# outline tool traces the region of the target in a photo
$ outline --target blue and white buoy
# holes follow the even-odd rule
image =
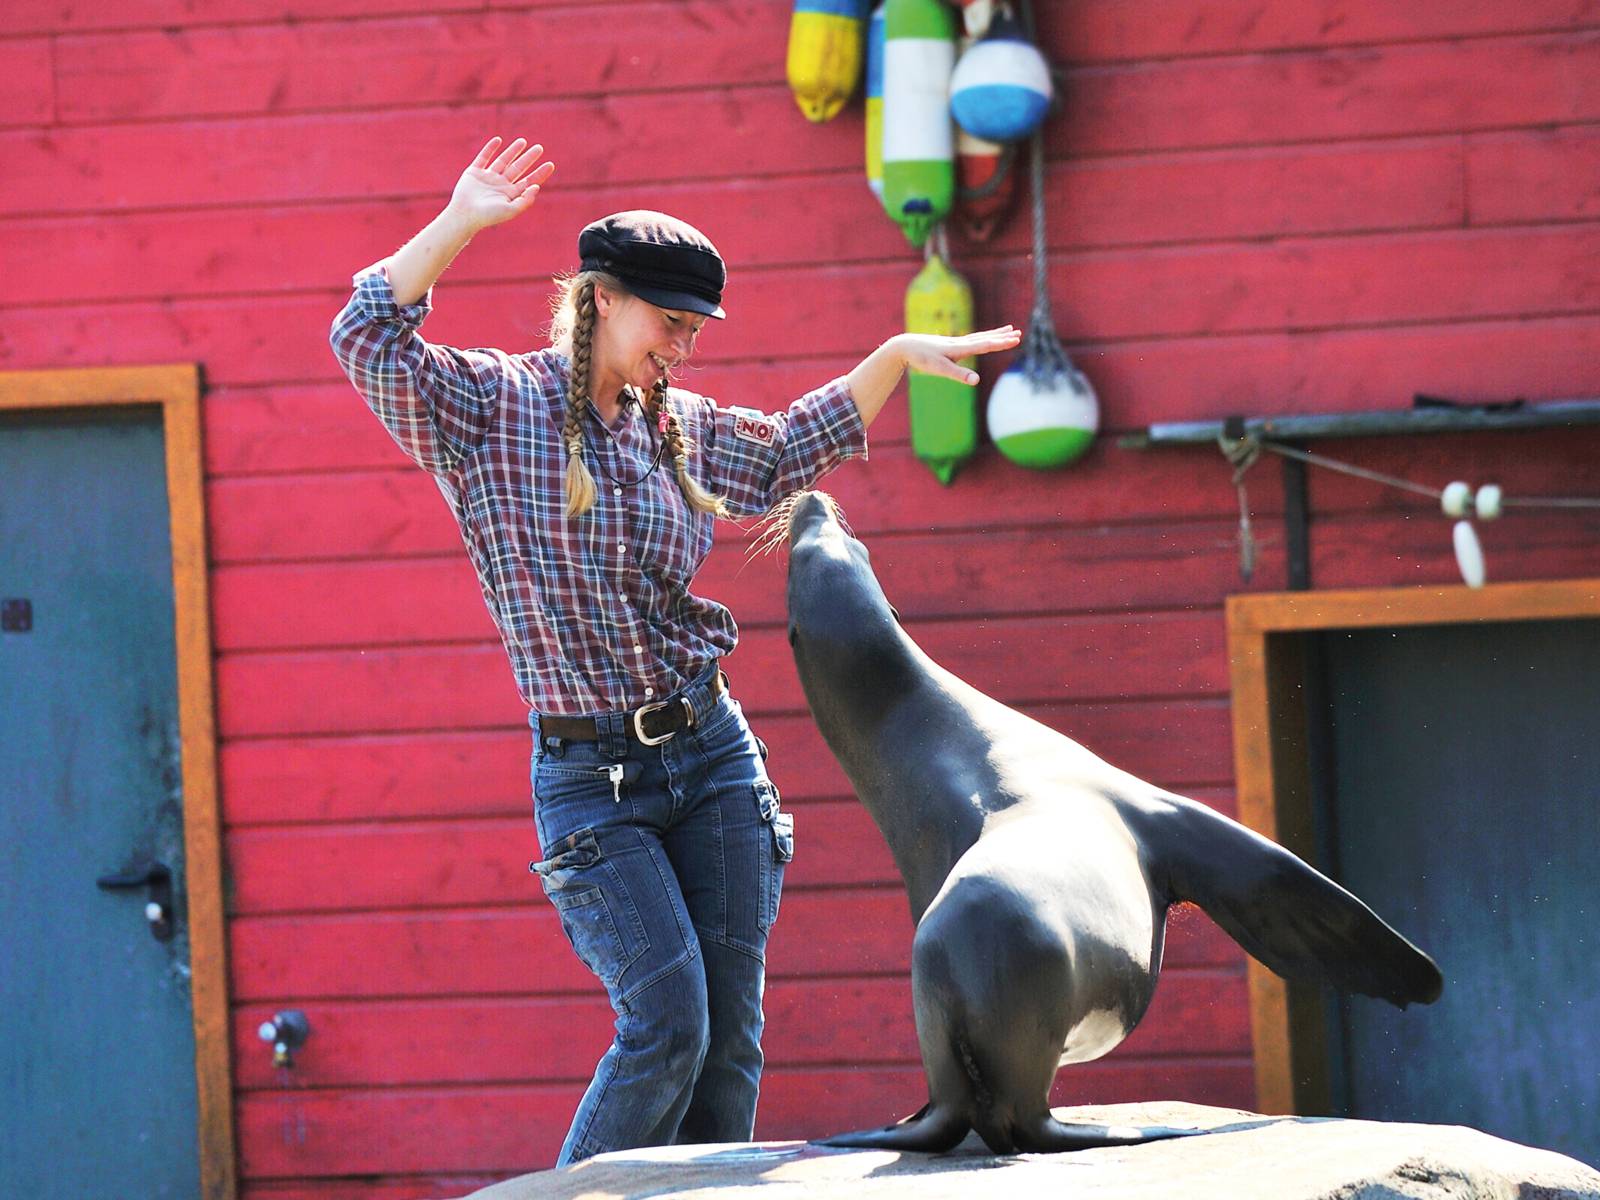
[[[1013,142],[1027,138],[1042,124],[1054,92],[1047,62],[1014,18],[1005,14],[995,17],[987,35],[968,49],[958,61],[951,79],[950,111],[961,128],[980,138],[997,142]]]

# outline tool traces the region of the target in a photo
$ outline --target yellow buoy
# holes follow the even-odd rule
[[[977,427],[977,385],[912,370],[909,377],[910,411],[913,452],[944,484],[950,483],[959,465],[976,451]],[[954,336],[973,332],[973,302],[970,286],[962,276],[947,265],[939,253],[930,253],[925,265],[907,289],[905,307],[907,332]],[[976,370],[976,358],[958,360],[968,370]]]
[[[865,0],[796,0],[791,20],[787,57],[787,79],[800,109],[810,121],[821,123],[830,120],[843,109],[856,87],[863,66],[865,35]]]

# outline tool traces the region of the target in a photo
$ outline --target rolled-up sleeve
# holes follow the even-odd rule
[[[787,495],[810,486],[849,458],[867,456],[866,430],[845,377],[840,377],[796,400],[783,412],[765,414],[749,408],[721,407],[702,397],[698,435],[707,459],[708,486],[723,499],[734,516],[750,516],[765,513]]]
[[[354,275],[352,298],[334,320],[329,337],[333,352],[350,380],[405,453],[420,466],[436,475],[448,472],[484,440],[493,418],[504,370],[499,352],[484,350],[463,351],[426,342],[417,330],[431,310],[431,291],[415,304],[400,306],[381,262]]]

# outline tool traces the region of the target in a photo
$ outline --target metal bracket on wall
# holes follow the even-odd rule
[[[1479,432],[1600,425],[1600,398],[1570,399],[1533,404],[1520,399],[1500,402],[1466,403],[1417,393],[1410,409],[1331,414],[1306,414],[1153,424],[1143,431],[1119,437],[1118,446],[1127,449],[1147,449],[1166,446],[1223,445],[1260,444],[1269,440],[1279,445],[1303,450],[1305,443],[1319,439],[1434,433]],[[1310,515],[1304,462],[1288,457],[1283,460],[1288,582],[1289,590],[1310,590]],[[1248,534],[1248,515],[1241,501],[1241,540]]]

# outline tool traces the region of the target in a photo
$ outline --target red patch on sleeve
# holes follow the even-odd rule
[[[737,414],[735,418],[734,433],[736,437],[768,447],[772,445],[777,433],[776,427],[771,421],[752,415]]]

